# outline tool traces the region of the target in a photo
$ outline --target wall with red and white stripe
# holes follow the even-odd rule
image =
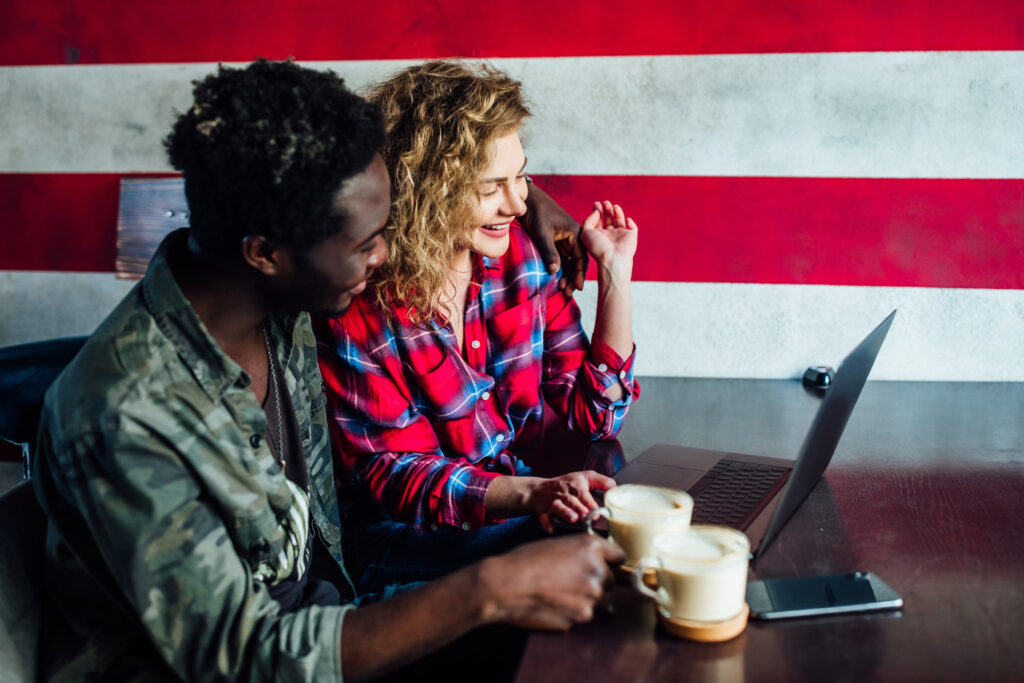
[[[176,113],[191,103],[190,83],[225,62],[291,57],[316,68],[332,68],[357,89],[423,58],[458,56],[489,59],[523,81],[535,115],[524,132],[530,173],[569,210],[582,218],[592,200],[608,198],[623,204],[642,228],[634,291],[638,370],[645,375],[794,378],[809,364],[834,364],[894,307],[900,311],[872,377],[880,379],[1024,381],[1024,5],[1016,0],[925,2],[921,0],[784,2],[744,0],[627,3],[523,1],[509,5],[465,1],[418,4],[386,0],[350,8],[334,2],[61,2],[0,4],[0,345],[89,332],[132,285],[113,277],[118,179],[170,172],[160,143]],[[578,298],[588,317],[594,313],[593,281]]]

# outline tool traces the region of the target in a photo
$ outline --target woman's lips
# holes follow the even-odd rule
[[[492,237],[503,237],[508,231],[510,226],[510,222],[504,224],[492,226],[481,226],[480,229],[485,235]]]

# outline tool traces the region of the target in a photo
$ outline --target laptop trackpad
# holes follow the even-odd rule
[[[631,483],[661,486],[683,490],[687,489],[703,476],[706,470],[700,469],[692,469],[676,466],[668,466],[634,461],[614,476],[615,481],[619,484]]]

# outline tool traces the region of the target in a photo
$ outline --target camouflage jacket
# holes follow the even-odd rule
[[[343,615],[350,606],[311,607],[283,615],[265,586],[287,576],[292,566],[285,550],[293,491],[266,445],[266,415],[249,388],[250,377],[217,346],[180,290],[167,263],[168,249],[181,247],[182,231],[166,238],[144,277],[98,329],[47,393],[40,430],[36,491],[49,517],[45,584],[63,616],[64,630],[44,629],[43,669],[55,680],[84,680],[104,672],[116,679],[152,680],[161,674],[186,680],[341,680],[340,644]],[[324,409],[325,399],[308,315],[274,318],[271,327],[300,428],[309,471],[309,502],[315,529],[342,567],[339,520]]]

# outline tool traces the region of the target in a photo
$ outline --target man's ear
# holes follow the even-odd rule
[[[291,265],[290,253],[285,249],[276,245],[262,236],[251,235],[243,238],[241,244],[242,257],[247,264],[255,268],[263,274],[269,276],[279,275]]]

